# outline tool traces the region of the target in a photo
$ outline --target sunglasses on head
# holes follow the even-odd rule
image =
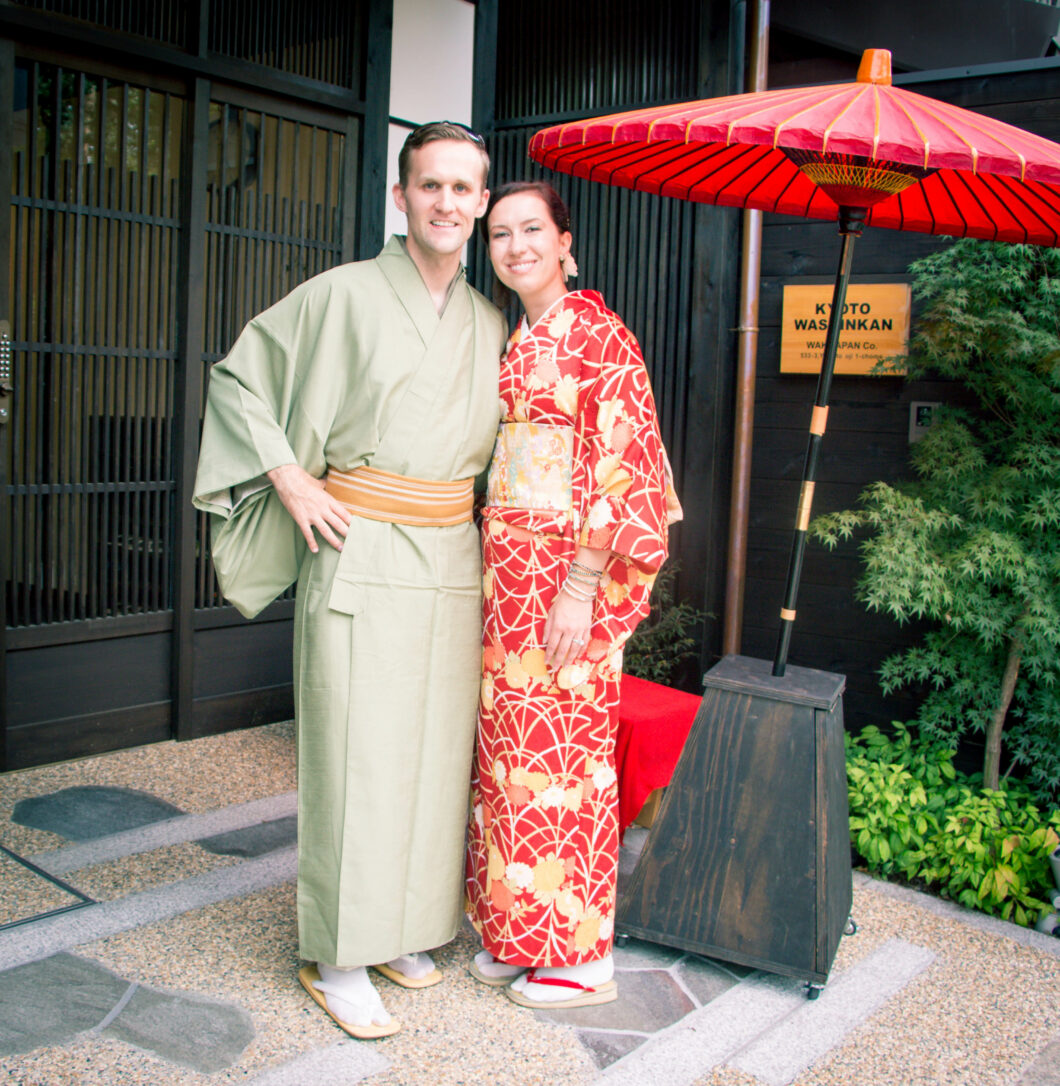
[[[483,137],[477,133],[469,126],[462,122],[449,120],[444,120],[436,121],[420,127],[430,127],[434,125],[446,125],[459,128],[468,134],[474,143],[484,148],[485,144]]]

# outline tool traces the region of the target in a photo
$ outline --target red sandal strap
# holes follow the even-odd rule
[[[585,985],[576,981],[568,979],[556,977],[538,977],[536,969],[530,969],[527,975],[527,982],[545,985],[558,986],[576,989],[586,992],[592,992],[596,990],[594,987]]]

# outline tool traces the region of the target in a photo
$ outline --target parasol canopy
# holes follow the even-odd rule
[[[1060,246],[1060,145],[997,120],[891,85],[890,56],[884,49],[865,52],[856,82],[746,94],[646,109],[554,126],[535,133],[529,148],[530,157],[553,169],[586,179],[692,201],[834,220],[840,205],[868,206],[866,225],[999,241]],[[870,190],[873,198],[856,196]]]

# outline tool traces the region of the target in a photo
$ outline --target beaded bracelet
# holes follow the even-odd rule
[[[560,590],[565,591],[574,598],[582,602],[593,602],[595,599],[595,592],[588,592],[571,581],[569,577]]]

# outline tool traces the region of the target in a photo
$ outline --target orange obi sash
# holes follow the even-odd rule
[[[324,489],[356,515],[373,520],[420,526],[449,526],[471,521],[474,501],[474,478],[451,481],[424,480],[363,466],[348,472],[329,467]]]

